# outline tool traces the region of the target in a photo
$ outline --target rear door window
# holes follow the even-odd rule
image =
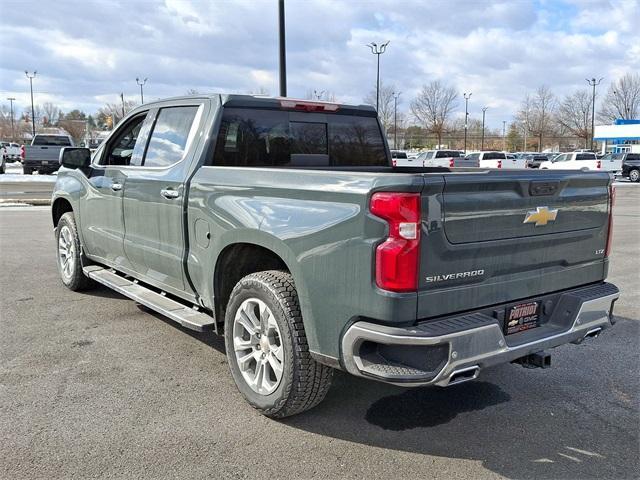
[[[295,121],[290,121],[290,112],[277,110],[258,110],[242,108],[225,108],[217,140],[213,161],[213,165],[231,166],[389,166],[383,138],[376,117],[330,114],[304,114],[305,121],[300,120],[300,114],[296,112]]]
[[[595,160],[597,159],[595,154],[581,153],[580,153],[576,155],[576,161]]]
[[[160,109],[151,135],[144,159],[144,166],[151,167],[166,167],[181,161],[194,138],[196,129],[194,125],[194,121],[199,110],[197,105],[189,106],[169,107]]]

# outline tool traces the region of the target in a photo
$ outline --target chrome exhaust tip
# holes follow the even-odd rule
[[[592,329],[587,332],[584,338],[597,338],[602,331],[602,329],[601,327],[597,327]]]
[[[478,377],[480,370],[479,366],[475,365],[475,366],[468,367],[454,371],[449,375],[447,385],[445,386],[450,386],[456,384],[463,383],[463,382],[476,379]]]

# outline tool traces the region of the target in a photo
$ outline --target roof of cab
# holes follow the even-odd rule
[[[154,106],[158,106],[168,103],[178,103],[183,100],[187,100],[207,98],[219,101],[221,105],[228,107],[251,108],[265,108],[269,109],[278,108],[282,108],[281,102],[284,100],[293,101],[302,103],[338,105],[338,111],[342,113],[351,112],[369,116],[375,116],[376,112],[375,107],[368,105],[354,105],[312,100],[298,99],[287,97],[271,97],[262,95],[234,94],[198,94],[194,95],[182,96],[161,99],[143,104],[145,107]],[[135,109],[139,110],[141,106]]]

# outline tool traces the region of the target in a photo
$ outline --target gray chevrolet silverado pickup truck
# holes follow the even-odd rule
[[[486,368],[506,361],[541,367],[549,366],[549,348],[594,337],[614,322],[612,307],[620,291],[606,280],[611,239],[612,177],[599,172],[424,168],[394,168],[376,113],[371,107],[236,95],[174,98],[144,105],[131,112],[91,156],[87,148],[65,148],[60,155],[61,166],[51,202],[58,266],[63,284],[75,291],[100,283],[191,329],[224,334],[231,375],[246,400],[265,415],[282,418],[309,409],[321,401],[329,388],[334,368],[359,376],[403,386],[446,386],[474,379]]]
[[[73,140],[69,135],[63,134],[36,134],[33,139],[30,145],[24,147],[23,169],[23,173],[29,175],[36,171],[41,174],[50,174],[58,170],[60,166],[59,161],[60,153],[63,148],[69,146],[74,146]]]

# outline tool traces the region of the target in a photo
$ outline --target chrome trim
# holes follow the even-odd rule
[[[510,347],[507,343],[499,325],[492,324],[440,336],[424,336],[416,329],[411,327],[403,328],[389,327],[363,321],[355,323],[347,330],[342,339],[342,359],[345,369],[352,374],[403,386],[418,386],[429,385],[446,386],[450,384],[451,376],[462,371],[476,367],[483,369],[489,366],[509,362],[534,352],[581,340],[590,335],[611,325],[610,314],[612,303],[619,298],[619,292],[601,297],[584,301],[581,306],[571,327],[563,332],[524,344]],[[358,354],[359,347],[365,340],[383,344],[404,345],[449,345],[448,360],[437,375],[431,380],[390,376],[383,378],[367,370]]]

